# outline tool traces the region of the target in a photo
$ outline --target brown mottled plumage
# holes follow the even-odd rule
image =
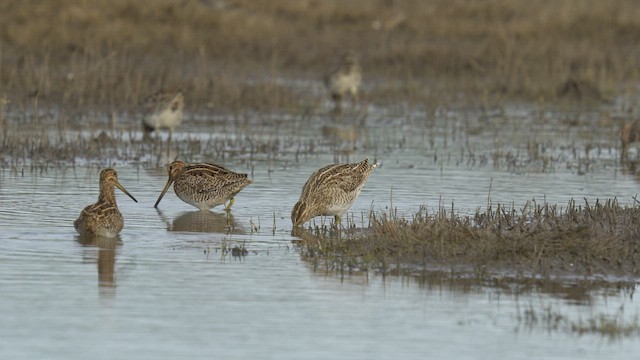
[[[362,77],[362,71],[355,55],[353,52],[346,52],[343,56],[340,62],[327,73],[324,78],[325,84],[337,106],[347,94],[351,96],[352,101],[356,102],[358,89],[360,85]]]
[[[167,91],[153,94],[146,99],[143,105],[144,116],[142,124],[146,134],[158,129],[165,128],[169,130],[169,136],[171,136],[175,127],[182,122],[184,106],[184,98],[182,93],[178,91]]]
[[[100,177],[100,192],[97,202],[84,208],[77,220],[74,223],[74,227],[81,235],[88,236],[115,237],[122,229],[124,225],[124,219],[118,208],[116,201],[114,187],[117,187],[136,202],[138,201],[119,183],[115,169],[109,168],[101,170]]]
[[[349,209],[359,194],[371,173],[378,164],[369,164],[368,158],[361,162],[350,164],[333,164],[322,168],[313,173],[304,185],[300,198],[292,210],[291,218],[294,226],[298,226],[314,217],[323,215],[328,216],[333,214],[337,223],[341,222],[339,216]]]
[[[236,173],[218,165],[203,163],[188,164],[181,161],[175,161],[170,164],[168,171],[169,178],[155,205],[156,208],[173,181],[174,185],[174,190],[177,196],[185,202],[196,207],[201,210],[208,210],[216,206],[224,204],[228,199],[229,203],[224,209],[228,211],[233,204],[235,195],[252,182],[245,174]]]

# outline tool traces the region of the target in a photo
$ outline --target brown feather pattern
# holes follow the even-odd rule
[[[174,183],[174,190],[176,194],[181,200],[202,210],[207,210],[230,201],[229,208],[233,203],[234,196],[252,182],[245,174],[236,173],[222,166],[214,164],[202,163],[187,164],[181,161],[174,161],[169,168],[169,179],[156,204],[157,205],[172,182]]]
[[[341,214],[348,210],[356,199],[371,173],[378,164],[370,164],[366,158],[363,162],[348,164],[334,164],[323,167],[312,174],[303,187],[301,195],[292,212],[292,223],[297,227],[315,216],[328,215],[334,215],[338,221]]]

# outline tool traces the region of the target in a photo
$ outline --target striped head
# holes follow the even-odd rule
[[[179,177],[186,165],[186,162],[176,160],[169,165],[168,170],[168,179],[166,184],[161,193],[154,206],[156,208],[167,191],[172,183]]]
[[[117,173],[114,169],[110,168],[104,168],[100,173],[100,184],[108,185],[111,186],[115,186],[115,184],[119,183],[117,179]]]
[[[186,164],[185,162],[176,160],[171,163],[168,168],[168,175],[170,180],[173,181],[178,177],[184,168],[185,168]]]
[[[294,227],[300,226],[304,223],[317,215],[313,213],[313,209],[304,202],[298,201],[295,205],[292,211],[291,216],[292,223]]]
[[[115,202],[114,187],[118,188],[136,202],[138,201],[119,183],[117,177],[117,173],[114,169],[110,168],[106,168],[101,171],[100,176],[100,193],[99,198],[106,201]]]

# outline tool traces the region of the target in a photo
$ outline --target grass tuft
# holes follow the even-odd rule
[[[460,216],[442,206],[435,214],[429,214],[426,208],[421,209],[409,219],[386,213],[370,215],[370,227],[363,230],[318,227],[294,233],[302,239],[300,246],[303,257],[319,266],[341,271],[371,270],[383,272],[407,270],[411,271],[448,268],[476,272],[495,272],[517,274],[530,274],[546,276],[560,274],[637,276],[640,251],[638,223],[640,206],[620,206],[615,198],[590,204],[585,198],[584,205],[579,205],[573,200],[564,207],[531,201],[521,209],[500,205],[492,206],[471,216]]]

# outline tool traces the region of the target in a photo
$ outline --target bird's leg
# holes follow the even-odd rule
[[[226,229],[227,234],[232,234],[235,230],[234,223],[233,219],[234,220],[233,216],[231,212],[231,211],[225,209],[226,219],[225,231]]]
[[[336,225],[340,225],[341,223],[341,217],[339,215],[335,215],[334,217]]]
[[[228,204],[226,205],[224,210],[226,211],[230,211],[230,209],[234,203],[235,202],[234,197],[231,197],[229,200]]]

